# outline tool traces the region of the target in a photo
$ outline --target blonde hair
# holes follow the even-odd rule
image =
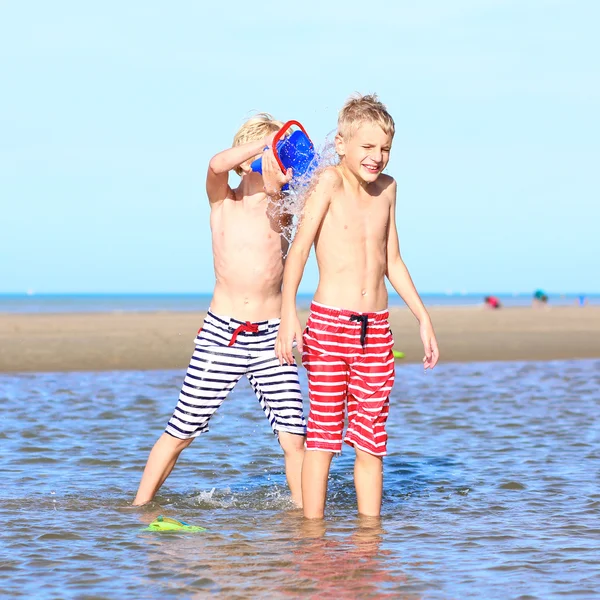
[[[283,122],[276,120],[268,113],[258,113],[246,121],[240,128],[235,135],[233,141],[233,147],[238,146],[253,141],[257,141],[278,130],[283,126]],[[236,167],[235,171],[240,177],[243,173],[240,167]]]
[[[345,138],[350,138],[356,131],[361,123],[369,122],[379,125],[386,135],[394,136],[395,128],[394,120],[388,112],[386,107],[378,98],[376,94],[366,95],[355,94],[349,98],[338,114],[338,134]]]

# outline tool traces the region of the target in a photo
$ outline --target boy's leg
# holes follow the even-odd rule
[[[309,450],[305,452],[302,470],[302,492],[304,516],[310,519],[323,519],[327,493],[327,484],[330,466],[333,455],[331,451]]]
[[[356,455],[354,470],[354,478],[357,497],[358,510],[359,514],[367,516],[375,517],[380,515],[381,509],[383,481],[383,464],[382,457],[372,455],[355,447]]]
[[[279,441],[284,454],[284,458],[286,478],[291,494],[292,500],[297,507],[302,508],[302,498],[301,477],[304,454],[304,436],[285,432],[279,432]]]
[[[246,370],[246,357],[239,352],[226,347],[197,345],[191,359],[181,390],[178,403],[164,433],[155,444],[149,456],[136,497],[133,504],[140,505],[151,501],[171,472],[181,452],[199,435],[207,431],[210,418],[222,403]]]
[[[302,484],[304,517],[314,519],[324,517],[327,491],[327,482],[332,456],[341,452],[346,397],[347,391],[348,366],[343,359],[326,354],[319,344],[319,330],[307,328],[304,338],[303,362],[308,374],[310,408],[307,427],[307,442],[302,474]]]
[[[374,399],[379,395],[375,394],[367,400],[363,399],[359,401],[352,394],[348,398],[348,429],[346,434],[345,441],[354,446],[356,454],[354,470],[354,477],[358,508],[359,514],[367,516],[379,516],[381,511],[383,479],[383,457],[386,453],[387,434],[385,430],[385,425],[389,411],[389,397],[380,398],[378,402]],[[382,393],[387,394],[388,390],[384,389]]]
[[[248,369],[248,379],[266,416],[278,438],[284,454],[286,477],[293,501],[297,506],[302,507],[301,477],[302,463],[304,454],[305,424],[303,413],[302,397],[298,377],[297,365],[280,365],[272,349],[264,352],[258,352],[252,357]]]
[[[133,502],[134,507],[150,502],[171,472],[179,456],[184,449],[191,444],[194,438],[180,439],[174,437],[164,432],[156,443],[151,451],[145,468],[142,477],[137,494]]]
[[[383,476],[383,457],[386,453],[387,441],[386,423],[389,412],[389,397],[394,383],[395,369],[392,351],[393,339],[388,328],[388,333],[381,337],[367,337],[366,354],[365,358],[352,364],[350,371],[348,405],[348,427],[346,432],[345,441],[354,446],[356,454],[354,473],[359,514],[369,516],[379,516],[381,511]],[[383,327],[388,327],[386,321]]]

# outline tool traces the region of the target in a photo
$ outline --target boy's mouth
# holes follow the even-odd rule
[[[376,165],[366,164],[361,165],[369,172],[373,174],[375,174],[379,173],[380,169],[380,167]]]

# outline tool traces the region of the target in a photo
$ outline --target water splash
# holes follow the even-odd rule
[[[295,508],[287,488],[277,484],[273,484],[265,487],[248,486],[231,488],[227,487],[219,489],[213,488],[210,492],[203,491],[187,499],[183,498],[178,501],[179,507],[189,505],[195,508],[212,509],[221,509],[266,510],[286,510]]]
[[[336,131],[334,130],[327,135],[324,142],[321,146],[316,146],[315,156],[305,174],[294,178],[288,189],[283,193],[283,198],[277,201],[272,201],[269,208],[271,215],[277,218],[282,225],[281,234],[288,243],[288,250],[291,243],[306,200],[314,188],[322,172],[327,168],[339,164],[339,158],[335,149],[334,139]]]
[[[216,488],[214,487],[209,491],[201,491],[196,498],[197,501],[202,502],[206,502],[210,503],[212,501],[214,493]]]

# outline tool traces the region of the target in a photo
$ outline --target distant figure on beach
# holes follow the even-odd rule
[[[484,305],[486,308],[493,309],[500,309],[501,305],[500,301],[497,297],[493,296],[488,296],[484,297]]]
[[[588,303],[587,297],[584,295],[582,294],[578,296],[576,302],[577,305],[582,308],[586,306]]]
[[[383,458],[386,452],[389,399],[395,376],[392,333],[390,329],[386,277],[420,322],[420,333],[425,352],[424,368],[433,368],[439,359],[438,347],[431,320],[416,290],[400,254],[395,220],[396,204],[396,181],[382,172],[388,164],[394,131],[394,121],[383,104],[374,95],[351,98],[340,111],[335,145],[340,164],[323,169],[307,199],[285,267],[281,326],[276,344],[276,352],[283,364],[293,364],[292,345],[296,340],[308,373],[310,405],[302,480],[304,515],[309,518],[323,518],[329,470],[333,455],[341,452],[343,441],[355,448],[354,477],[359,513],[377,517],[381,511]],[[313,242],[315,247],[320,276],[304,335],[296,311],[296,295]],[[348,427],[343,437],[346,403]]]
[[[547,306],[548,301],[548,297],[546,293],[542,290],[539,289],[534,292],[532,303],[533,308],[541,308]]]
[[[297,367],[294,361],[282,366],[275,354],[274,347],[280,323],[282,277],[287,243],[281,235],[289,217],[273,214],[269,203],[281,201],[281,187],[291,180],[291,171],[283,175],[270,148],[274,136],[283,124],[266,114],[260,114],[247,121],[235,135],[233,146],[210,159],[206,182],[206,188],[211,210],[210,221],[216,282],[210,308],[195,339],[195,347],[173,415],[150,453],[134,503],[139,506],[151,501],[172,470],[180,454],[197,436],[208,431],[209,420],[241,378],[247,377],[284,453],[286,475],[293,502],[301,506],[301,469],[304,452],[305,423]],[[263,175],[250,170],[251,162],[262,153]],[[242,177],[238,187],[232,190],[227,178],[232,170]],[[250,431],[240,431],[240,436],[248,438]],[[193,273],[193,259],[189,270]]]

